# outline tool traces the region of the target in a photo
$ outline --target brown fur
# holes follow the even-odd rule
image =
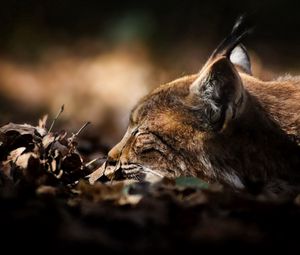
[[[231,64],[222,47],[222,54],[214,53],[199,74],[184,77],[159,87],[140,101],[132,111],[128,130],[122,141],[109,152],[109,158],[106,164],[128,178],[143,179],[160,178],[164,176],[172,178],[183,175],[200,177],[208,182],[218,181],[237,189],[247,189],[253,192],[292,193],[299,191],[300,175],[300,149],[299,145],[300,137],[300,82],[298,78],[289,77],[268,82],[262,81],[242,72],[238,72],[239,68]]]

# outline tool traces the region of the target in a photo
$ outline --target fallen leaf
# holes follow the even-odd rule
[[[76,171],[81,168],[82,164],[82,160],[79,154],[73,153],[72,154],[65,156],[62,161],[61,168],[64,171],[68,172],[72,172]]]
[[[88,176],[89,178],[89,183],[93,185],[100,177],[104,175],[104,172],[106,167],[106,163],[103,163],[102,165]]]
[[[95,202],[106,201],[104,200],[115,201],[119,201],[122,196],[124,196],[123,192],[124,184],[123,182],[119,182],[111,184],[103,184],[99,182],[95,183],[94,185],[90,185],[90,184],[83,181],[82,182],[81,180],[77,186],[78,190],[81,191],[81,195]]]
[[[28,167],[28,161],[30,157],[32,157],[36,158],[36,155],[34,153],[30,152],[28,153],[27,153],[20,155],[17,159],[15,163],[18,167],[20,167],[24,169]]]
[[[36,191],[37,194],[40,195],[52,195],[52,196],[56,195],[58,190],[57,189],[56,187],[46,185],[42,185],[38,187]]]
[[[35,127],[35,134],[37,134],[42,137],[43,137],[47,134],[47,130],[43,128],[39,127]]]
[[[0,167],[2,173],[7,177],[11,179],[12,178],[11,171],[11,162],[10,160],[8,161],[2,162],[1,166]]]
[[[58,141],[55,141],[52,145],[52,150],[56,150],[60,152],[63,155],[61,156],[66,156],[69,152],[69,148],[67,146],[63,145]]]
[[[16,161],[21,154],[26,150],[26,147],[21,147],[16,149],[12,151],[11,151],[8,157],[8,160],[10,160],[14,162],[16,162]]]
[[[6,125],[1,127],[0,130],[0,132],[5,133],[9,132],[10,131],[15,131],[19,133],[20,135],[29,134],[34,135],[36,129],[35,127],[28,124],[18,124],[10,123]]]
[[[52,160],[51,165],[50,163],[52,172],[56,172],[57,168],[56,165],[57,167],[56,160]]]
[[[141,200],[143,196],[141,195],[124,195],[119,199],[118,204],[123,205],[129,204],[134,205],[138,204]]]
[[[209,187],[207,183],[203,181],[198,178],[194,177],[187,177],[184,176],[176,178],[175,183],[176,181],[176,186],[181,187],[188,188],[186,187],[193,188],[208,189],[208,187]]]
[[[42,140],[42,145],[43,143],[44,148],[46,148],[51,144],[54,142],[55,138],[53,134],[52,133],[48,133],[50,134],[45,135]]]
[[[44,115],[43,117],[39,119],[38,126],[39,127],[45,129],[46,128],[46,124],[48,119],[48,115]]]

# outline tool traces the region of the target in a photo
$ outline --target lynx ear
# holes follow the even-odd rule
[[[246,50],[241,44],[242,39],[251,32],[244,16],[241,16],[236,22],[230,34],[226,37],[222,41],[213,52],[208,60],[200,72],[198,77],[190,87],[190,93],[187,99],[188,104],[200,112],[202,128],[218,131],[224,129],[231,120],[234,119],[242,112],[244,104],[245,92],[239,75],[234,65],[238,66],[246,73],[251,74],[251,67],[249,57]]]
[[[221,57],[213,62],[213,63],[200,72],[199,77],[193,83],[190,88],[190,92],[189,99],[193,106],[195,106],[201,111],[201,115],[203,126],[209,129],[217,131],[224,129],[231,120],[236,118],[242,110],[243,103],[245,92],[239,75],[233,65],[227,57]]]
[[[239,44],[232,50],[229,57],[231,62],[235,65],[239,67],[246,73],[250,75],[252,75],[251,69],[251,65],[249,56],[245,47],[241,44]]]

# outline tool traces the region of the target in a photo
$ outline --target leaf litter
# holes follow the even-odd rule
[[[56,252],[71,254],[78,254],[84,252],[92,252],[96,249],[103,253],[124,252],[151,254],[159,252],[180,253],[195,249],[199,251],[220,252],[234,248],[236,253],[254,253],[257,249],[272,251],[285,250],[285,254],[297,248],[300,240],[298,233],[300,226],[300,202],[299,195],[295,198],[271,198],[263,194],[251,194],[233,191],[217,183],[208,184],[198,178],[190,177],[180,177],[174,180],[166,179],[153,184],[131,180],[113,180],[113,172],[104,173],[105,164],[97,165],[99,158],[89,159],[83,157],[78,149],[82,132],[88,126],[89,121],[75,133],[69,134],[65,131],[54,131],[55,122],[63,111],[63,106],[47,130],[47,115],[40,119],[38,126],[10,123],[0,128],[0,210],[2,247],[8,247],[12,251],[28,244],[43,245],[46,254]]]

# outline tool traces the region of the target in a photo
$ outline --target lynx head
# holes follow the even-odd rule
[[[115,177],[129,178],[138,180],[155,181],[165,177],[174,178],[182,175],[199,177],[208,182],[217,181],[237,189],[267,190],[273,193],[277,193],[284,189],[288,192],[300,182],[300,176],[297,170],[300,164],[300,147],[291,141],[285,129],[289,129],[293,132],[298,129],[295,125],[295,116],[284,112],[279,94],[282,93],[284,84],[265,83],[251,76],[251,68],[249,58],[245,49],[241,44],[241,40],[250,30],[244,29],[241,18],[236,24],[229,36],[225,38],[215,50],[198,74],[184,77],[159,87],[138,102],[131,113],[128,129],[122,140],[109,151],[108,158],[99,171],[95,171],[89,179],[92,183],[99,177],[99,173],[114,173]],[[290,101],[290,112],[299,100],[297,99]],[[289,93],[294,93],[295,87],[288,86]],[[291,121],[286,116],[292,116]]]
[[[216,156],[224,150],[226,155],[226,135],[230,136],[229,126],[242,115],[248,100],[238,70],[250,75],[251,71],[249,58],[245,49],[240,43],[241,39],[249,32],[241,26],[241,18],[234,27],[230,35],[221,42],[198,74],[184,77],[159,87],[140,101],[131,112],[128,129],[122,140],[112,148],[104,165],[105,171],[120,172],[122,177],[153,181],[165,177],[171,178],[183,175],[198,176],[208,181],[216,180],[220,174],[226,179],[238,186],[243,186],[235,173],[217,172],[212,162],[212,150]],[[223,168],[222,163],[218,168]]]

